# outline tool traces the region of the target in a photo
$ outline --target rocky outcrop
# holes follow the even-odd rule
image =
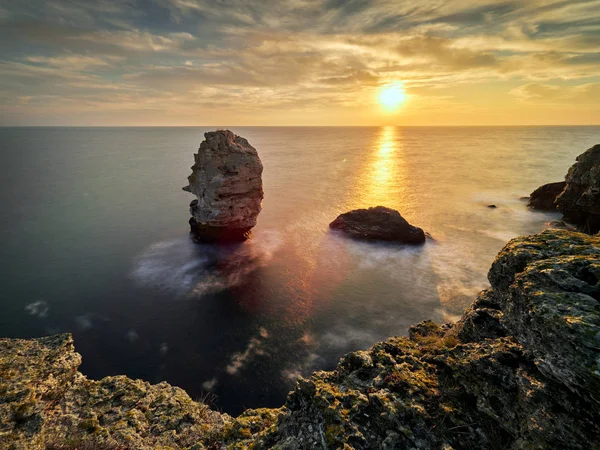
[[[576,158],[576,162],[569,170],[566,177],[566,187],[556,199],[556,204],[567,221],[577,224],[581,230],[590,233],[597,233],[600,229],[600,144],[589,149]]]
[[[319,372],[307,380],[300,380],[295,390],[288,398],[286,409],[273,429],[258,439],[258,448],[440,449],[583,449],[599,447],[600,432],[595,424],[600,420],[600,369],[598,337],[600,332],[600,304],[598,300],[600,272],[600,238],[559,230],[550,230],[534,236],[511,241],[499,255],[489,273],[491,289],[483,291],[457,325],[439,326],[429,321],[412,327],[407,338],[396,337],[375,345],[370,350],[348,354],[333,372]]]
[[[535,209],[546,210],[553,210],[558,209],[564,215],[564,220],[577,226],[579,230],[591,234],[600,232],[600,143],[587,150],[576,158],[576,163],[569,169],[564,182],[551,183],[541,186],[532,193],[529,199],[529,206]]]
[[[333,372],[318,372],[298,382],[283,408],[248,410],[236,419],[210,411],[206,406],[191,401],[182,391],[162,383],[154,386],[122,377],[111,377],[92,382],[75,371],[80,361],[67,335],[35,340],[0,340],[0,448],[55,449],[95,448],[110,449],[182,448],[323,449],[591,449],[600,448],[600,309],[600,237],[561,230],[548,230],[536,235],[511,240],[501,251],[489,271],[490,288],[482,292],[457,324],[440,326],[428,320],[411,328],[407,337],[393,337],[370,348],[346,355]],[[79,442],[109,443],[92,447],[75,446]]]
[[[555,202],[557,196],[564,190],[566,183],[564,182],[558,182],[546,184],[538,188],[530,194],[528,206],[534,209],[551,211],[557,209]]]
[[[198,153],[194,155],[195,163],[192,167],[192,174],[188,177],[189,185],[182,189],[195,194],[197,198],[190,203],[190,221],[191,231],[198,240],[211,242],[218,241],[242,241],[248,238],[250,231],[256,224],[263,197],[262,178],[263,167],[256,150],[243,138],[226,129],[205,133],[205,140],[201,143]]]
[[[77,371],[82,359],[74,350],[72,336],[65,334],[28,340],[0,339],[0,448],[18,450],[55,449],[125,449],[184,448],[192,446],[210,429],[223,424],[227,417],[212,411],[205,405],[192,401],[183,390],[164,383],[155,385],[121,376],[107,377],[99,381],[89,380]]]
[[[422,229],[411,225],[402,217],[398,211],[381,206],[364,209],[358,209],[339,215],[329,226],[331,229],[338,230],[354,238],[364,240],[375,240],[400,242],[410,244],[420,244],[425,242],[425,234]]]

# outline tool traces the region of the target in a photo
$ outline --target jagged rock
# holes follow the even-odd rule
[[[190,224],[192,232],[199,241],[242,241],[248,238],[250,231],[256,224],[263,197],[262,178],[263,167],[256,150],[243,138],[226,129],[205,133],[205,140],[201,143],[198,153],[194,155],[195,163],[192,167],[192,174],[188,177],[189,185],[182,189],[196,195],[197,199],[193,200],[190,205]]]
[[[428,321],[411,328],[408,338],[391,338],[367,350],[347,355],[333,372],[318,372],[307,380],[301,379],[286,403],[286,410],[272,429],[258,437],[254,449],[293,449],[314,448],[395,449],[406,448],[439,449],[586,449],[600,442],[600,432],[595,424],[600,420],[599,387],[599,363],[600,303],[597,299],[600,256],[600,239],[564,231],[552,230],[530,237],[511,241],[500,254],[490,272],[492,288],[482,293],[460,322],[453,326],[440,326]]]
[[[541,186],[531,193],[528,202],[528,206],[534,209],[543,210],[556,210],[557,208],[555,201],[558,195],[564,190],[566,183],[564,182],[558,182],[546,184]]]
[[[154,385],[122,376],[108,377],[98,381],[89,380],[77,371],[82,358],[75,352],[71,335],[64,334],[44,338],[27,340],[15,339],[0,339],[0,448],[15,450],[77,449],[82,448],[115,450],[169,448],[183,448],[195,444],[211,429],[222,426],[228,418],[210,410],[206,405],[192,401],[184,391],[164,383]]]
[[[32,340],[0,339],[0,448],[33,450],[89,448],[112,449],[186,448],[195,450],[235,448],[270,449],[511,449],[596,449],[600,440],[600,299],[600,237],[561,230],[547,230],[536,235],[514,239],[499,253],[488,274],[492,288],[483,291],[458,323],[440,326],[428,320],[410,328],[408,337],[393,337],[366,350],[350,353],[341,359],[335,371],[317,372],[308,379],[300,378],[283,408],[248,410],[236,419],[210,411],[205,405],[192,402],[183,391],[163,383],[154,386],[122,377],[109,377],[99,381],[88,380],[76,371],[81,359],[73,350],[69,335]],[[74,446],[73,442],[93,442],[93,447]]]
[[[532,355],[540,371],[595,404],[595,408],[600,411],[600,237],[559,230],[548,230],[539,234],[514,240],[508,243],[495,260],[489,273],[490,283],[503,294],[498,297],[503,313],[503,323],[510,334],[515,336]]]
[[[357,209],[340,215],[328,226],[332,229],[339,230],[354,238],[364,240],[371,240],[394,241],[412,244],[419,244],[424,243],[426,238],[424,231],[420,228],[411,225],[402,217],[398,211],[381,206],[364,209]]]
[[[576,162],[569,170],[566,179],[566,187],[556,199],[556,204],[568,222],[576,223],[582,231],[592,234],[600,232],[600,143],[577,157]]]

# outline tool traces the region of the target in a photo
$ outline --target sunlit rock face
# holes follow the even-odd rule
[[[578,225],[583,232],[596,233],[600,230],[600,143],[577,157],[576,162],[570,169],[566,177],[566,187],[556,199],[556,204],[567,220]]]
[[[253,443],[256,449],[339,449],[587,449],[600,443],[600,351],[598,345],[600,320],[600,238],[561,230],[549,230],[539,234],[515,239],[507,244],[496,259],[488,275],[492,288],[482,292],[457,324],[440,326],[428,320],[410,328],[408,337],[393,337],[366,350],[347,354],[334,371],[316,373],[309,379],[300,379],[277,422]]]
[[[340,215],[329,225],[331,229],[338,230],[353,238],[363,240],[375,240],[406,243],[409,244],[419,244],[424,243],[426,238],[423,230],[410,224],[402,217],[398,211],[381,206],[364,209],[357,209]]]
[[[242,241],[248,238],[250,231],[256,224],[263,197],[262,178],[263,167],[257,152],[245,139],[228,130],[221,130],[205,133],[205,140],[201,143],[198,153],[194,155],[195,163],[192,167],[192,174],[188,177],[189,185],[182,189],[196,195],[197,199],[193,200],[190,205],[191,218],[190,222],[191,230],[197,239],[203,241]]]
[[[63,334],[43,338],[27,340],[15,339],[0,339],[0,449],[29,450],[148,450],[160,448],[179,449],[189,448],[203,437],[208,429],[220,427],[229,417],[210,410],[206,405],[194,401],[182,390],[165,383],[153,384],[120,376],[110,376],[97,381],[88,379],[77,370],[82,358],[75,351],[71,335]]]

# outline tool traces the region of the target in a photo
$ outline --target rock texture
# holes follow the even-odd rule
[[[381,206],[364,209],[357,209],[340,215],[329,225],[331,229],[339,230],[348,235],[354,238],[364,240],[370,240],[393,241],[411,244],[420,244],[425,242],[425,234],[422,229],[411,225],[402,217],[398,211]]]
[[[0,339],[0,449],[28,450],[62,448],[118,449],[185,448],[194,445],[210,428],[223,423],[224,417],[212,411],[205,405],[192,401],[183,390],[164,383],[155,385],[121,376],[107,377],[99,381],[89,380],[77,371],[82,359],[74,350],[72,336],[66,334],[31,340]]]
[[[64,335],[34,340],[0,340],[0,448],[33,449],[145,449],[149,448],[232,449],[504,449],[517,450],[550,449],[600,449],[600,263],[600,237],[561,230],[547,230],[539,234],[510,241],[499,254],[489,272],[490,288],[482,292],[457,324],[440,326],[428,320],[410,328],[408,337],[393,337],[366,350],[346,354],[334,371],[314,373],[309,379],[300,379],[283,408],[248,410],[236,419],[212,412],[204,405],[192,402],[182,391],[162,383],[154,386],[122,377],[109,377],[99,381],[87,380],[75,370],[81,359],[73,350],[70,337]],[[101,442],[106,446],[84,447],[80,442]]]
[[[534,209],[551,211],[557,209],[555,202],[557,196],[564,190],[566,183],[564,182],[558,182],[546,184],[538,188],[530,194],[528,206]]]
[[[190,224],[192,233],[201,241],[242,241],[248,238],[250,231],[256,224],[263,197],[262,178],[263,167],[256,150],[243,138],[226,129],[205,133],[205,140],[201,143],[198,153],[194,155],[195,163],[192,167],[192,174],[188,177],[189,185],[182,189],[192,193],[198,197],[190,203]]]
[[[600,231],[600,144],[589,149],[578,157],[575,164],[570,168],[566,177],[566,187],[556,199],[556,203],[566,220],[577,224],[582,231],[593,233]]]
[[[546,210],[558,210],[563,213],[564,220],[577,226],[579,230],[587,233],[594,234],[600,232],[600,143],[584,152],[576,158],[576,163],[569,169],[564,182],[551,183],[541,186],[532,193],[529,200],[529,206],[535,209]]]

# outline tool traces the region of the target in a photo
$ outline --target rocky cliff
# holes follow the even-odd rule
[[[250,145],[247,140],[226,129],[205,133],[205,140],[201,143],[198,153],[194,155],[195,163],[192,167],[192,174],[188,177],[189,185],[182,189],[197,195],[197,199],[193,200],[190,205],[190,224],[192,233],[201,241],[242,241],[248,237],[250,231],[256,224],[263,197],[262,178],[263,167],[255,148]]]
[[[551,229],[539,234],[513,240],[499,253],[488,274],[491,288],[482,292],[457,324],[440,326],[428,320],[411,328],[407,337],[393,337],[366,350],[347,354],[333,372],[317,372],[308,379],[300,379],[282,408],[250,410],[235,419],[190,400],[183,391],[163,383],[154,386],[122,377],[109,377],[99,381],[88,380],[76,370],[80,360],[68,335],[31,340],[0,340],[0,442],[5,449],[144,449],[148,448],[358,449],[600,449],[600,265],[600,237]]]
[[[589,149],[576,158],[576,162],[569,170],[565,178],[566,184],[565,188],[556,199],[557,206],[567,220],[579,225],[583,231],[593,233],[600,231],[600,144]]]
[[[540,187],[530,194],[529,206],[535,209],[546,210],[558,210],[563,213],[564,220],[577,226],[579,230],[587,233],[594,234],[600,232],[600,143],[587,150],[576,158],[576,163],[569,169],[564,182],[549,183]]]

